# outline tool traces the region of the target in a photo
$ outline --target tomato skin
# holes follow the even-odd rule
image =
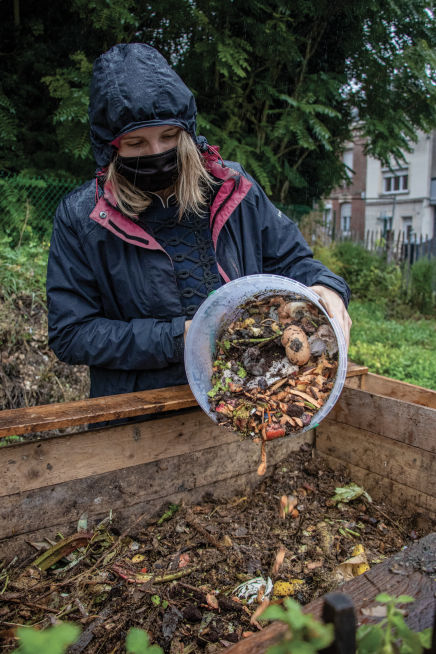
[[[282,427],[271,427],[266,429],[266,440],[271,440],[285,436],[285,429]]]

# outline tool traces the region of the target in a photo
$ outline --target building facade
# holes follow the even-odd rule
[[[357,136],[353,142],[347,144],[343,155],[343,162],[347,167],[349,174],[349,180],[333,190],[328,198],[324,199],[324,218],[325,224],[328,228],[332,238],[353,238],[353,240],[363,240],[365,233],[365,199],[367,164],[367,158],[364,152],[365,140]]]
[[[389,167],[385,167],[376,159],[367,156],[365,214],[365,231],[383,233],[392,230],[396,233],[403,232],[405,241],[420,240],[427,241],[435,236],[436,172],[436,130],[429,134],[420,133],[417,143],[413,145],[413,151],[405,154],[405,162],[400,165],[392,160]]]

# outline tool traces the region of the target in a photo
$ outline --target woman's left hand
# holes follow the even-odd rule
[[[321,285],[317,285],[310,287],[318,295],[319,295],[330,317],[334,317],[341,327],[345,337],[347,348],[348,350],[350,331],[352,322],[340,295],[331,289]]]

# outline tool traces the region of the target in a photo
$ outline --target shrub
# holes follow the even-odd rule
[[[48,255],[48,243],[30,243],[17,248],[11,246],[11,238],[4,236],[0,237],[0,293],[6,298],[21,293],[36,294],[40,300],[44,300],[45,294],[45,289],[46,271]]]
[[[340,268],[339,272],[349,284],[353,294],[357,297],[363,298],[368,297],[368,292],[367,285],[369,280],[375,279],[374,285],[376,285],[379,273],[384,267],[384,263],[377,255],[370,252],[360,245],[349,241],[346,241],[335,244],[334,249],[334,257],[340,261]],[[365,279],[362,278],[365,273]]]
[[[430,259],[422,258],[417,261],[411,266],[410,275],[411,293],[410,298],[410,302],[414,308],[418,309],[422,314],[430,314],[435,310],[436,280],[436,258]]]
[[[320,244],[321,243],[316,243],[313,247],[314,258],[319,260],[333,272],[340,275],[342,272],[342,267],[341,262],[335,253],[334,248]]]

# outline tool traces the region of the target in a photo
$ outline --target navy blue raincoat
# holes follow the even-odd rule
[[[47,279],[49,342],[59,359],[71,364],[86,364],[90,366],[91,396],[111,395],[187,383],[183,363],[185,317],[171,259],[159,244],[143,227],[120,212],[108,184],[101,183],[98,177],[76,189],[62,200],[56,212],[50,250]],[[118,139],[123,133],[145,126],[164,124],[174,124],[186,130],[197,142],[207,168],[217,181],[218,189],[210,208],[210,227],[222,283],[250,274],[272,273],[290,277],[307,285],[322,284],[338,292],[348,305],[349,289],[345,282],[312,257],[312,253],[295,224],[273,205],[256,182],[236,162],[222,162],[217,150],[195,134],[196,107],[192,93],[157,51],[144,44],[119,44],[101,56],[94,65],[89,112],[93,150],[100,170],[104,170],[113,157]]]

